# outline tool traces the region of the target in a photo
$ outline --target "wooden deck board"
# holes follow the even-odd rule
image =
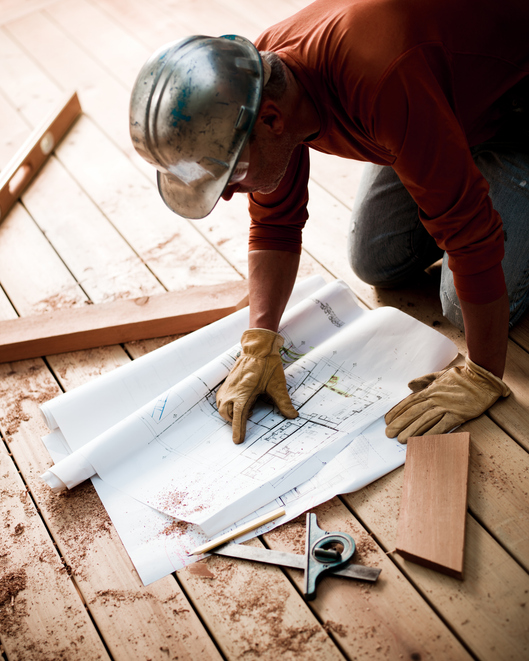
[[[460,581],[402,559],[396,554],[391,555],[398,566],[402,568],[423,595],[479,659],[518,659],[527,654],[528,646],[526,623],[526,598],[529,588],[529,575],[469,514],[467,518],[467,526],[464,580]],[[344,497],[388,553],[394,551],[403,472],[399,469],[360,492],[349,494]]]
[[[7,401],[0,428],[24,476],[29,489],[97,628],[112,657],[118,659],[145,658],[162,646],[167,648],[169,657],[218,659],[217,652],[172,576],[167,577],[144,589],[93,487],[88,483],[62,497],[55,496],[43,483],[39,476],[51,463],[47,452],[38,439],[46,430],[37,409],[38,403],[59,392],[57,384],[41,361],[22,361],[1,367],[0,376],[3,392],[14,393],[3,398]],[[104,354],[95,352],[76,362],[77,373],[89,378],[100,371],[98,362]],[[32,565],[37,581],[44,581],[37,556],[28,553],[27,564]],[[15,393],[25,392],[23,415],[17,415]],[[44,630],[37,628],[32,632],[32,640],[44,639]],[[56,616],[61,607],[55,606],[49,608]]]
[[[108,659],[104,646],[90,619],[61,559],[53,545],[48,533],[32,503],[31,497],[18,473],[16,466],[9,456],[3,443],[0,447],[0,469],[2,476],[1,496],[2,502],[2,529],[0,555],[0,619],[2,635],[2,642],[9,659],[24,659],[36,653],[43,658],[64,658],[84,660],[89,656],[94,659]],[[34,637],[33,631],[46,632],[45,636]]]
[[[298,574],[217,557],[143,588],[92,486],[86,484],[59,499],[37,477],[51,462],[39,438],[45,431],[37,405],[63,390],[71,389],[164,343],[163,339],[66,354],[0,366],[0,470],[3,481],[2,513],[9,509],[12,519],[4,519],[0,565],[0,595],[6,573],[24,569],[26,586],[0,605],[0,639],[5,659],[228,659],[479,659],[525,659],[529,644],[526,623],[529,559],[529,387],[529,319],[528,315],[511,333],[506,379],[514,395],[462,428],[472,435],[465,579],[461,582],[409,563],[393,553],[402,480],[401,468],[359,492],[334,499],[316,509],[322,528],[351,531],[358,543],[358,561],[384,568],[379,583],[373,586],[337,579],[323,579],[317,599],[308,606],[301,597]],[[193,284],[214,284],[246,277],[247,210],[244,197],[218,206],[209,218],[194,222],[180,220],[166,208],[157,193],[152,169],[135,154],[128,135],[127,110],[131,84],[144,59],[160,44],[187,34],[239,32],[252,39],[263,29],[307,4],[306,0],[271,0],[265,4],[243,0],[33,0],[0,0],[0,168],[67,91],[78,90],[84,113],[0,228],[0,319],[156,291],[184,289]],[[356,279],[347,262],[345,246],[351,209],[362,165],[315,153],[311,166],[310,205],[300,275],[321,274],[327,279],[343,277],[366,307],[393,305],[443,332],[464,350],[463,334],[443,319],[437,295],[438,269],[433,269],[413,288],[395,292],[377,291]],[[303,552],[303,522],[295,521],[268,534],[263,541],[273,548]],[[43,564],[32,550],[43,547],[51,560]],[[20,606],[16,628],[4,624]],[[12,535],[19,522],[25,534]],[[24,600],[36,608],[24,611]]]

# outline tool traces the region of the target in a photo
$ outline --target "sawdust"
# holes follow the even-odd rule
[[[137,601],[141,601],[153,599],[153,595],[149,591],[137,590],[107,589],[95,591],[95,595],[88,603],[93,604],[98,602],[107,605],[112,605],[118,607],[123,603],[131,604]]]
[[[306,516],[303,514],[288,522],[283,524],[277,528],[266,534],[266,538],[269,542],[272,548],[278,546],[296,554],[305,554],[305,545],[306,535],[305,522]]]
[[[0,577],[0,628],[12,651],[17,652],[14,658],[26,661],[70,661],[83,658],[83,647],[84,637],[82,633],[74,637],[65,645],[61,634],[55,626],[41,622],[42,631],[37,632],[31,629],[31,619],[33,603],[29,604],[28,599],[23,596],[24,591],[29,587],[29,581],[25,567],[21,567]],[[81,609],[76,612],[68,605],[68,615],[75,617],[82,613]],[[46,586],[37,588],[37,592],[31,596],[38,599],[39,592],[48,589]],[[102,659],[101,655],[97,654],[93,660]]]
[[[302,658],[306,655],[324,651],[324,646],[328,641],[327,634],[317,623],[303,621],[298,625],[292,624],[293,614],[298,612],[290,600],[297,599],[289,584],[278,571],[264,570],[261,565],[215,556],[211,556],[202,561],[186,568],[186,572],[196,580],[200,580],[207,602],[211,604],[217,617],[222,617],[232,632],[232,652],[238,659],[279,658],[287,655],[291,658]]]
[[[0,609],[3,610],[6,605],[14,606],[15,600],[19,593],[25,590],[27,585],[27,576],[25,568],[21,568],[10,572],[2,577],[0,581]]]
[[[156,245],[149,248],[142,253],[142,258],[145,260],[155,259],[160,256],[160,252],[161,254],[167,246],[171,246],[171,253],[173,246],[170,245],[175,241],[179,239],[181,235],[178,231],[165,240],[160,242]]]
[[[170,536],[174,536],[179,537],[186,533],[192,524],[184,521],[179,520],[175,520],[167,523],[163,529],[158,535]]]
[[[94,488],[90,482],[85,482],[74,489],[56,495],[44,483],[36,483],[38,501],[43,509],[48,512],[57,528],[57,534],[66,548],[69,564],[66,569],[74,575],[83,575],[86,570],[85,558],[97,549],[97,540],[105,536],[110,536],[114,530],[110,519]]]
[[[79,351],[71,352],[51,357],[50,363],[55,374],[59,377],[61,382],[68,389],[80,385],[100,376],[105,373],[114,369],[119,365],[110,359],[112,350],[107,347],[99,347],[91,349],[86,349]],[[78,382],[80,376],[82,381]]]
[[[512,470],[510,476],[501,464],[502,458],[495,459],[494,455],[489,455],[482,452],[476,452],[471,458],[471,479],[479,477],[477,485],[478,492],[482,497],[486,497],[491,487],[498,492],[502,494],[512,494],[516,490],[520,490],[526,497],[528,492],[523,490],[527,483],[525,476],[521,474],[527,471],[527,467],[521,471],[516,471]]]
[[[41,372],[47,369],[44,363],[36,363],[26,368],[24,372],[19,372],[12,370],[4,374],[0,382],[0,398],[2,402],[1,415],[1,426],[5,439],[9,442],[18,432],[22,424],[30,421],[35,412],[36,407],[59,394],[58,386],[51,382],[42,383],[42,379],[39,379]],[[38,388],[35,384],[38,379]]]
[[[215,574],[211,571],[207,565],[207,562],[204,561],[209,559],[207,558],[195,563],[188,566],[187,569],[191,575],[209,579],[215,579]]]
[[[343,638],[347,636],[347,628],[343,624],[335,622],[331,620],[327,620],[323,625],[323,628],[329,633],[334,633],[338,635]]]
[[[280,657],[289,653],[295,658],[302,657],[306,654],[311,654],[324,651],[323,642],[326,637],[319,625],[282,626],[281,618],[273,616],[269,612],[265,614],[265,622],[264,626],[269,634],[268,639],[264,641],[263,637],[251,637],[245,634],[240,637],[247,645],[242,654],[246,658],[258,658],[262,657],[266,659]]]
[[[189,488],[185,491],[180,491],[171,486],[164,488],[157,497],[154,507],[168,514],[177,517],[185,510],[186,515],[190,516],[205,510],[208,508],[208,504],[204,502],[200,503],[196,503],[197,499],[192,491],[194,486],[202,490],[203,483],[202,484],[199,477],[189,484]],[[187,504],[195,499],[195,504]],[[203,499],[207,496],[203,495]]]
[[[25,568],[22,567],[4,574],[0,576],[0,629],[3,635],[7,637],[14,638],[18,637],[26,630],[26,625],[25,620],[29,614],[27,599],[20,594],[26,590],[27,584],[27,576]]]
[[[20,523],[18,523],[15,527],[15,528],[12,534],[13,536],[17,537],[19,536],[24,532],[25,528],[24,524]]]
[[[165,511],[177,511],[181,506],[185,506],[188,493],[186,492],[175,490],[168,488],[160,493],[157,504],[160,510]]]
[[[49,582],[50,572],[66,572],[65,568],[59,564],[57,555],[48,539],[41,539],[34,535],[30,536],[30,526],[19,523],[15,525],[12,510],[7,509],[3,529],[8,533],[0,536],[0,628],[11,651],[16,650],[17,654],[13,658],[29,661],[52,661],[80,659],[84,631],[80,631],[78,636],[73,635],[65,648],[62,632],[54,623],[55,621],[45,609],[45,604],[51,605],[56,600],[61,601],[60,595],[50,597],[50,587],[61,592],[65,589],[66,603],[70,595],[68,579]],[[64,617],[73,618],[78,624],[77,628],[82,628],[85,620],[84,609],[67,605]],[[23,539],[26,545],[15,554],[12,543],[19,544]],[[51,563],[51,567],[39,572],[39,562]],[[11,501],[16,495],[16,491],[11,490],[9,497]],[[39,630],[33,629],[37,625]]]
[[[312,649],[311,641],[314,637],[321,639],[322,629],[317,625],[285,626],[285,618],[289,594],[286,589],[270,581],[265,581],[264,585],[247,585],[244,595],[229,610],[228,614],[231,621],[236,624],[243,618],[254,616],[261,625],[261,635],[253,637],[246,633],[242,633],[241,640],[246,644],[243,653],[245,658],[258,657],[270,658],[272,654],[280,655],[290,652],[301,654]]]
[[[33,306],[33,314],[40,314],[49,312],[64,308],[82,307],[88,301],[79,299],[83,295],[82,293],[77,285],[72,286],[64,289],[60,292],[51,296],[42,299]]]
[[[20,522],[16,523],[11,509],[7,509],[2,511],[3,523],[3,527],[6,533],[0,540],[0,558],[2,554],[1,548],[5,548],[8,540],[7,535],[11,538],[11,542],[18,542],[22,537],[26,529],[26,523]],[[36,511],[32,504],[25,489],[12,489],[4,486],[0,492],[2,504],[14,498],[18,498],[23,506],[24,513],[28,519],[38,516]],[[8,478],[10,473],[7,473],[3,478]],[[19,514],[20,512],[17,508],[16,513]]]
[[[370,534],[364,532],[363,534],[355,537],[356,551],[354,557],[354,562],[371,566],[377,566],[382,560],[381,550]]]

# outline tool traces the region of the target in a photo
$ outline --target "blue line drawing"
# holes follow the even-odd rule
[[[167,404],[168,399],[168,395],[166,395],[165,398],[158,399],[150,415],[157,423],[162,419],[165,408]]]

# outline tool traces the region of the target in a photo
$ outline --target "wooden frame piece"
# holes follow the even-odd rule
[[[117,300],[111,303],[97,304],[79,308],[62,309],[48,313],[0,322],[0,363],[116,344],[137,340],[191,332],[238,310],[248,304],[248,285],[246,281],[238,281],[214,286],[192,287],[185,290],[132,299]]]
[[[76,119],[82,111],[76,91],[71,96],[38,127],[31,134],[0,174],[0,222],[4,220],[9,211]]]
[[[401,506],[397,531],[396,551],[406,559],[457,578],[463,579],[463,571],[470,437],[469,432],[408,438]]]

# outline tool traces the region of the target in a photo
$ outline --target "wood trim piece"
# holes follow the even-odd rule
[[[80,308],[62,309],[47,313],[0,322],[0,363],[116,344],[137,340],[190,332],[213,322],[238,310],[248,304],[248,286],[246,281],[224,283],[220,285],[199,287],[191,287],[186,290],[92,305]]]
[[[3,221],[9,211],[68,130],[82,111],[78,97],[75,91],[66,101],[35,129],[0,174],[0,222]]]
[[[470,437],[469,433],[450,434],[413,437],[408,440],[402,499],[397,531],[396,551],[404,558],[459,579],[463,579],[463,571]]]

